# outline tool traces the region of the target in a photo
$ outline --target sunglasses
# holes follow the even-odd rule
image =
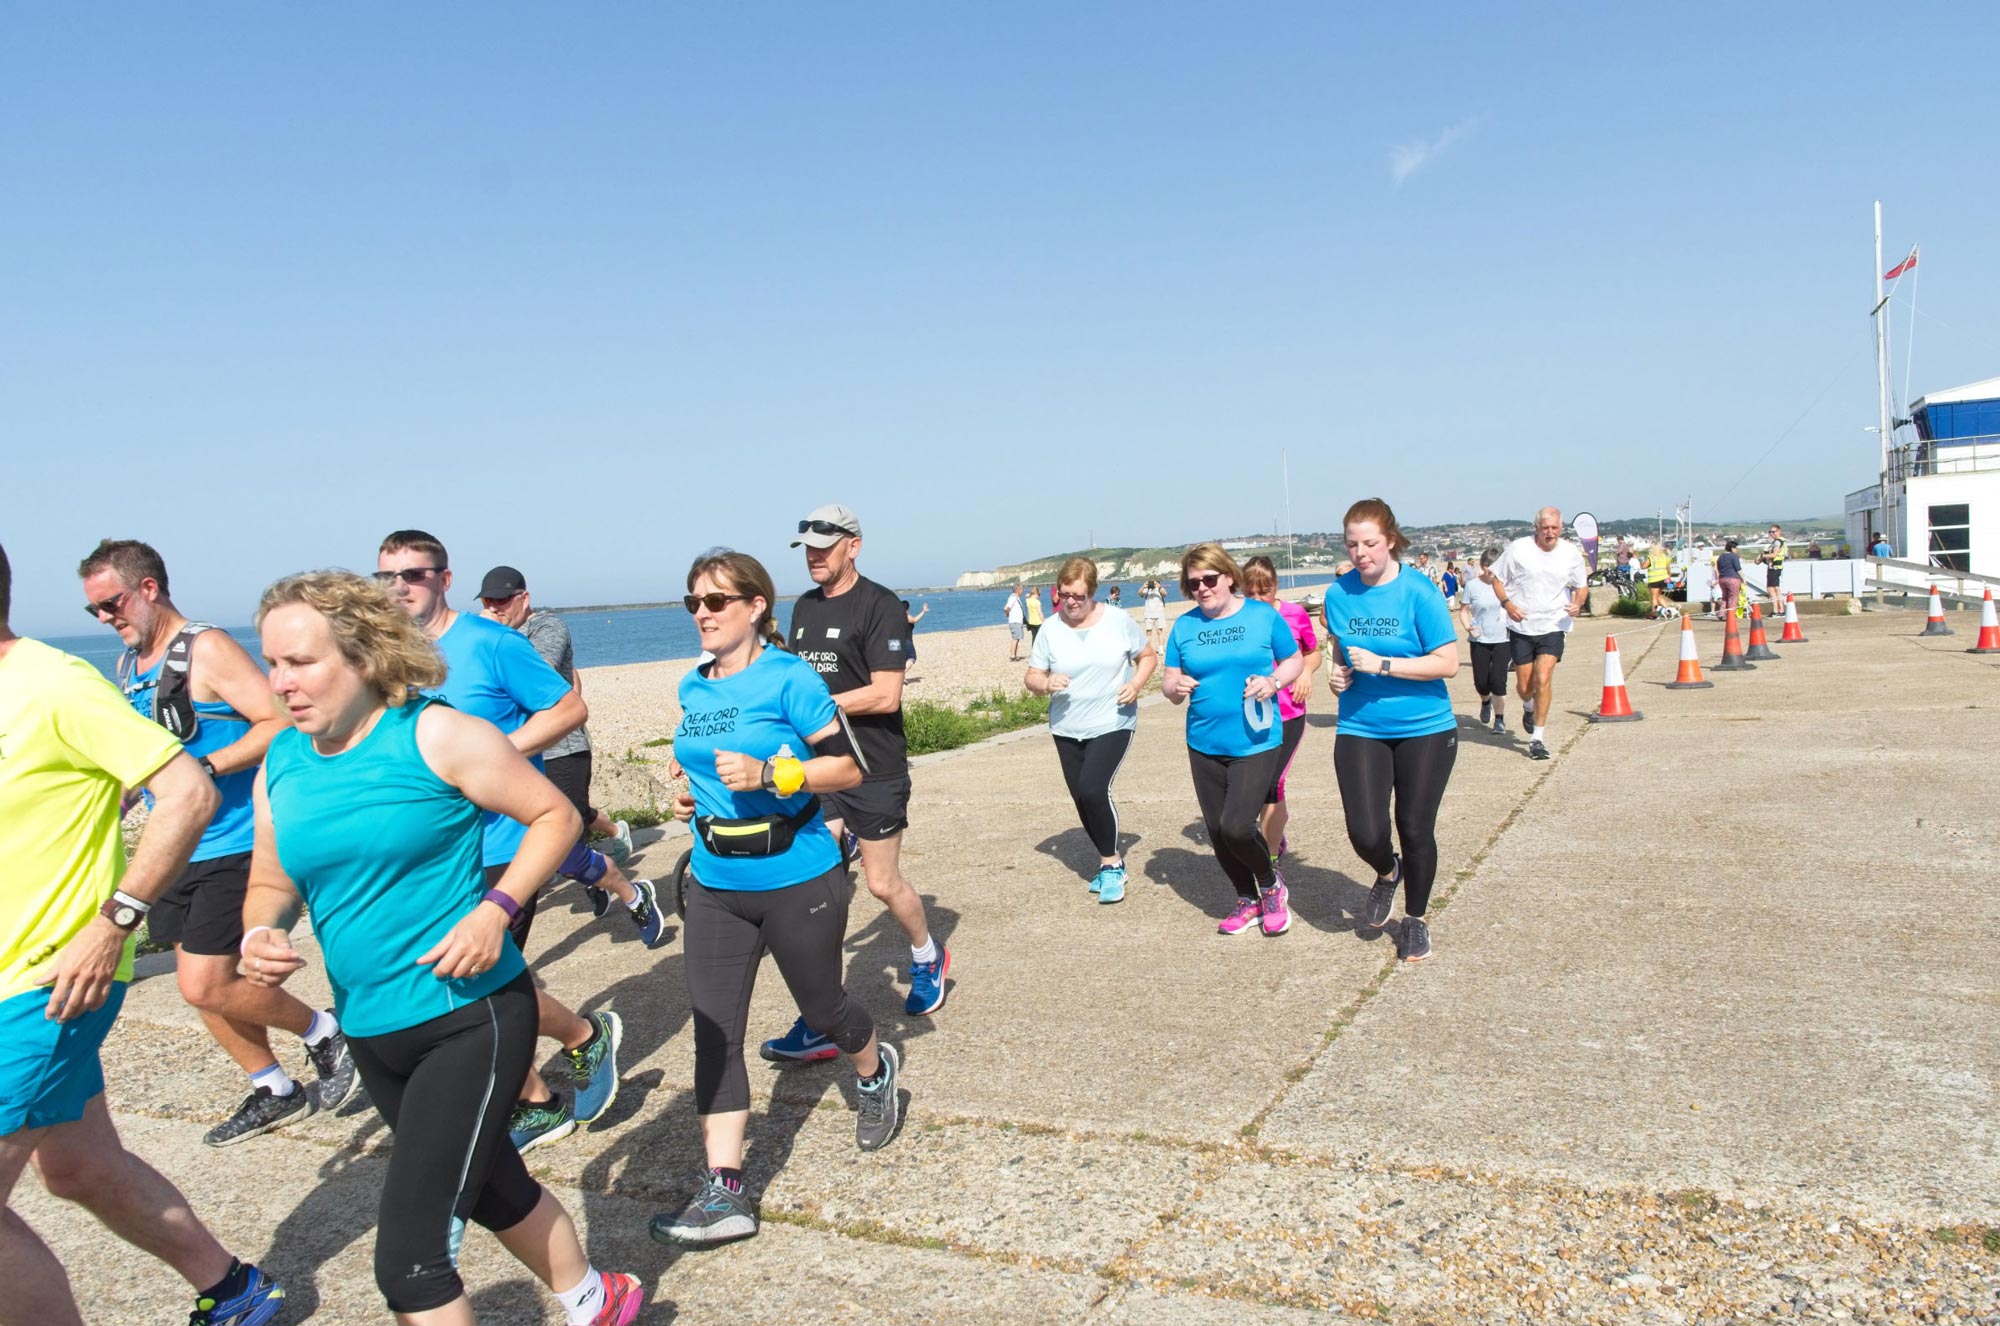
[[[1217,587],[1222,577],[1221,573],[1210,572],[1202,574],[1187,576],[1184,580],[1184,586],[1191,591],[1197,587],[1211,590]]]
[[[852,537],[856,533],[847,527],[831,522],[820,520],[801,520],[798,524],[798,532],[803,534],[808,532],[824,536],[835,535]]]
[[[131,591],[125,590],[112,597],[105,600],[84,605],[86,613],[95,621],[104,616],[116,616],[123,600]]]
[[[517,594],[500,597],[481,597],[480,601],[486,608],[496,610],[510,603],[520,595]]]
[[[1078,603],[1089,601],[1092,595],[1084,593],[1059,592],[1058,597],[1065,602]]]
[[[389,585],[399,579],[404,583],[410,585],[420,584],[427,578],[446,569],[442,567],[421,567],[376,572],[373,577],[380,585]]]
[[[729,602],[750,602],[756,596],[715,592],[704,594],[687,594],[683,600],[686,610],[692,614],[700,607],[711,613],[720,613]]]

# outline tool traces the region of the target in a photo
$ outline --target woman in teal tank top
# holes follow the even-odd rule
[[[263,596],[257,618],[274,691],[293,720],[268,751],[255,793],[255,835],[242,950],[248,979],[273,987],[307,962],[288,939],[303,906],[309,908],[350,1048],[374,1104],[395,1134],[378,1217],[376,1276],[389,1307],[402,1318],[437,1312],[436,1320],[473,1320],[454,1252],[466,1219],[491,1229],[526,1266],[543,1267],[572,1324],[628,1326],[643,1296],[636,1279],[592,1268],[563,1206],[529,1175],[507,1136],[507,1118],[534,1052],[536,995],[506,923],[552,874],[580,830],[575,808],[491,724],[416,694],[443,681],[444,664],[423,632],[375,584],[346,572],[314,572],[279,580]],[[485,889],[480,852],[482,811],[506,814],[527,828],[517,856],[495,888]]]

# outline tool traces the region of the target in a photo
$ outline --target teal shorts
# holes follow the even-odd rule
[[[0,1002],[0,1135],[79,1121],[89,1101],[105,1090],[100,1050],[118,1014],[128,987],[117,981],[101,1008],[68,1022],[54,1022],[44,1016],[49,997],[46,989],[30,991]]]

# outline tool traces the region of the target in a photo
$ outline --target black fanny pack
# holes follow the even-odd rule
[[[819,812],[818,798],[809,796],[804,806],[796,813],[736,819],[698,815],[693,823],[702,841],[713,855],[720,858],[762,858],[780,855],[791,847],[798,832],[812,822]]]

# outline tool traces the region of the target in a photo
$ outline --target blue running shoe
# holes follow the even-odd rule
[[[801,1016],[784,1036],[764,1041],[760,1047],[761,1058],[774,1063],[809,1062],[821,1061],[837,1057],[840,1051],[831,1039],[812,1030]]]
[[[199,1296],[189,1319],[189,1326],[260,1326],[273,1320],[284,1307],[285,1291],[274,1279],[253,1264],[242,1267],[247,1277],[246,1287],[239,1293],[222,1301]]]
[[[576,1121],[568,1104],[556,1091],[548,1101],[537,1103],[517,1101],[509,1116],[509,1134],[511,1143],[521,1155],[538,1146],[562,1140],[575,1132]]]
[[[574,1116],[579,1124],[590,1123],[603,1114],[615,1100],[618,1092],[618,1072],[617,1055],[622,1036],[622,1021],[615,1012],[592,1013],[591,1018],[597,1034],[582,1047],[567,1050],[575,1094]]]
[[[928,963],[912,963],[910,971],[911,990],[904,1006],[908,1015],[927,1015],[939,1009],[946,1000],[945,980],[950,970],[951,956],[948,947],[940,943],[938,947],[939,959]]]
[[[639,900],[639,906],[629,909],[629,915],[639,930],[642,942],[647,949],[656,949],[665,942],[665,919],[659,908],[655,883],[646,879],[635,879],[631,881]]]
[[[1127,871],[1121,866],[1101,868],[1092,886],[1092,892],[1097,893],[1100,904],[1114,904],[1125,899]]]

